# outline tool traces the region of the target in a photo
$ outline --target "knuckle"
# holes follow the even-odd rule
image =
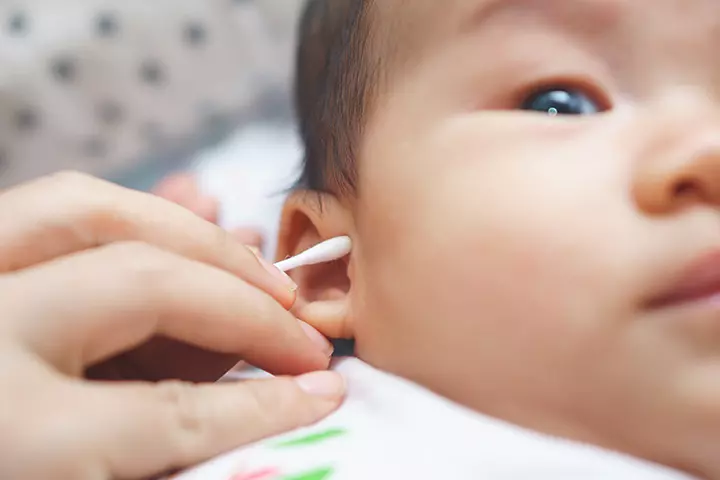
[[[203,411],[195,391],[195,386],[187,382],[177,381],[172,381],[165,381],[158,384],[156,390],[159,399],[166,407],[167,411],[170,415],[173,429],[179,432],[179,434],[191,439],[203,438],[205,431],[205,425]]]
[[[80,238],[91,244],[102,243],[105,237],[112,237],[121,232],[128,232],[134,224],[129,215],[123,213],[125,208],[123,203],[112,199],[117,195],[118,187],[111,183],[77,171],[62,171],[48,176],[38,181],[41,187],[37,191],[48,192],[50,196],[56,196],[55,201],[67,208],[62,217],[67,228],[72,231],[75,237]]]
[[[42,178],[36,182],[43,187],[42,191],[56,192],[56,194],[75,199],[82,198],[86,201],[89,196],[91,198],[96,195],[98,187],[105,182],[82,172],[68,170],[55,173]]]
[[[93,196],[98,180],[86,174],[74,171],[61,171],[40,178],[27,184],[27,190],[34,192],[36,196],[41,196],[50,202],[66,204],[76,204],[74,210],[82,208],[82,212],[93,208],[95,202],[89,201]],[[78,213],[78,211],[70,212],[75,217]]]

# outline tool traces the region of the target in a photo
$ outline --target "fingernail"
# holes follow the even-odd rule
[[[334,348],[331,342],[323,335],[317,330],[308,324],[300,320],[300,326],[313,343],[320,348],[322,352],[326,354],[329,358],[332,355]]]
[[[284,272],[280,270],[275,266],[264,259],[261,255],[259,251],[255,251],[254,249],[250,249],[251,252],[254,253],[258,260],[265,269],[275,278],[280,281],[292,292],[297,291],[298,287],[296,283]]]
[[[346,388],[343,378],[338,373],[327,371],[306,374],[295,379],[298,386],[304,391],[310,395],[335,400],[344,396]]]

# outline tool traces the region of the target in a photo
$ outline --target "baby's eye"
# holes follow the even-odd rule
[[[590,115],[599,113],[605,110],[601,105],[588,94],[576,89],[562,88],[549,88],[536,91],[521,103],[520,110],[535,111],[553,116],[560,115]]]

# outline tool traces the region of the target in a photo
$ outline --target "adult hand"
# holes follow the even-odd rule
[[[181,207],[153,196],[128,190],[78,174],[58,174],[0,194],[0,439],[0,478],[70,478],[74,479],[141,478],[194,464],[236,446],[316,421],[336,408],[343,397],[343,381],[331,372],[237,384],[195,385],[174,380],[155,383],[143,382],[176,379],[195,381],[214,380],[241,358],[273,373],[294,375],[325,369],[329,364],[330,344],[286,311],[294,302],[294,289],[289,281],[222,230]]]

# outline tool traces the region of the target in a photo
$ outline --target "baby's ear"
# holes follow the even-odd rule
[[[354,337],[354,328],[350,306],[351,279],[350,273],[352,252],[349,257],[329,263],[299,268],[288,273],[298,286],[297,299],[292,312],[301,320],[316,328],[327,337],[335,339],[350,339]],[[293,193],[286,201],[282,216],[277,248],[277,260],[282,260],[300,253],[328,239],[340,236],[351,236],[352,217],[349,210],[339,202],[337,198],[329,194],[302,191]]]

